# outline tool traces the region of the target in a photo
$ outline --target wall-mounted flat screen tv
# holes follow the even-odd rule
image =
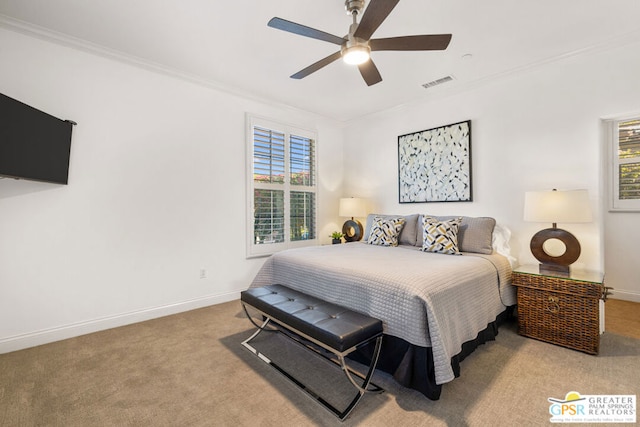
[[[0,176],[64,184],[68,184],[68,177],[72,130],[74,123],[68,120],[62,120],[0,93]]]

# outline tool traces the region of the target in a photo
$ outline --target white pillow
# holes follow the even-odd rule
[[[510,254],[510,247],[509,242],[511,234],[510,229],[505,226],[500,224],[496,224],[493,231],[492,238],[492,246],[495,251],[496,252],[506,257],[509,261],[513,269],[517,264],[517,259]]]

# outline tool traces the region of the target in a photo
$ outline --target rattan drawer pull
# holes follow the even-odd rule
[[[559,298],[557,297],[549,296],[548,299],[549,304],[547,305],[546,310],[552,313],[557,313],[561,310],[560,309],[558,302],[559,302]]]

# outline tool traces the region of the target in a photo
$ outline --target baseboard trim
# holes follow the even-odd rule
[[[0,354],[7,353],[49,343],[117,327],[140,322],[178,313],[240,299],[240,290],[227,293],[212,295],[163,306],[155,307],[131,312],[58,327],[9,337],[0,339]]]
[[[614,288],[610,292],[612,293],[607,298],[629,301],[636,302],[640,302],[640,293],[634,292],[632,291],[618,290]]]

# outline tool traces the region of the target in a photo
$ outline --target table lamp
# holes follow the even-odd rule
[[[358,241],[362,239],[364,230],[362,224],[354,217],[362,217],[366,216],[366,209],[364,201],[359,198],[341,198],[339,204],[339,216],[344,217],[351,217],[351,219],[346,221],[343,226],[342,231],[346,242]]]
[[[555,189],[551,191],[525,192],[524,215],[524,220],[530,222],[543,222],[552,223],[552,227],[541,230],[532,237],[530,244],[530,248],[535,258],[540,262],[539,271],[543,274],[552,274],[568,276],[570,271],[570,265],[579,258],[581,250],[580,244],[574,235],[565,230],[558,228],[556,223],[586,223],[592,220],[590,205],[587,190],[579,190],[559,191]],[[564,252],[559,254],[554,253],[552,245],[558,241],[564,244]]]

